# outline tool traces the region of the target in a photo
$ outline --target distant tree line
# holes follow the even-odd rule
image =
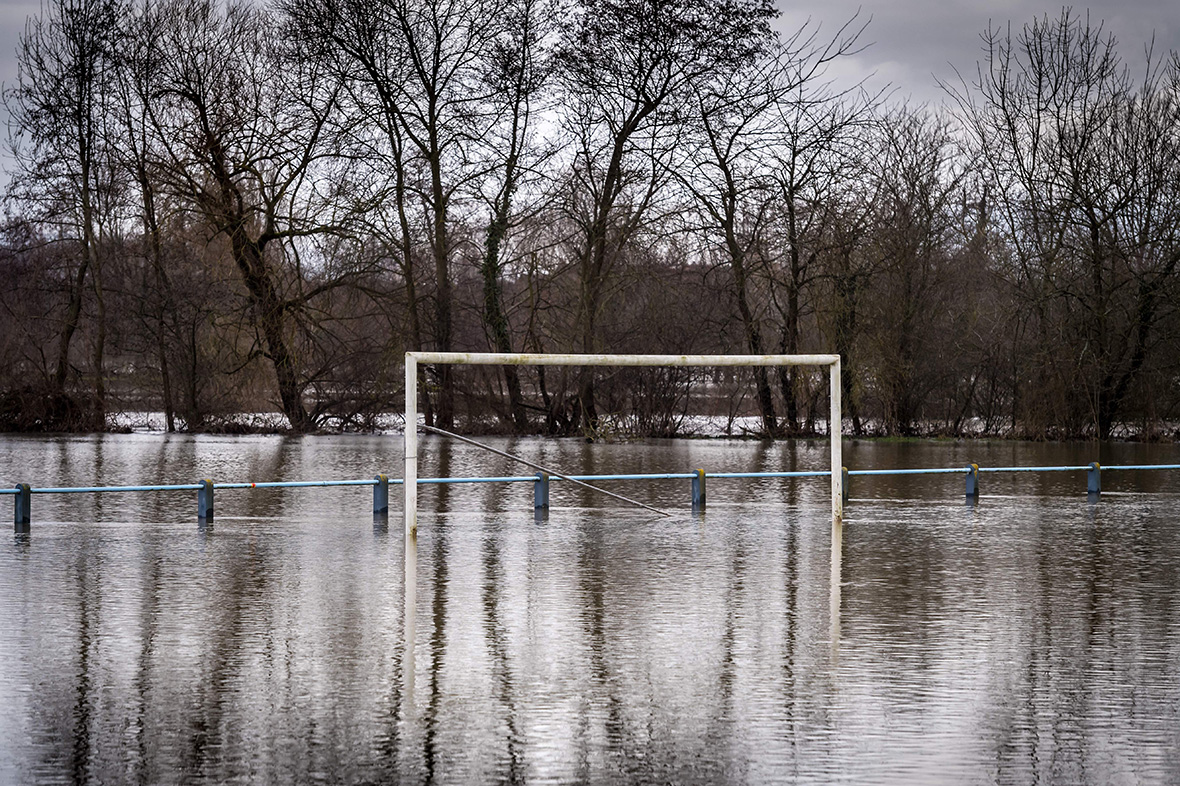
[[[408,350],[701,353],[840,353],[846,409],[854,433],[1167,438],[1180,415],[1180,59],[1175,51],[1122,61],[1112,36],[1068,10],[1017,29],[988,29],[978,71],[946,85],[947,108],[915,107],[861,85],[837,88],[827,67],[864,45],[863,23],[777,34],[770,0],[48,0],[20,39],[18,79],[5,90],[13,158],[0,251],[0,429],[102,429],[113,411],[163,410],[168,430],[226,429],[237,411],[280,410],[292,431],[369,427],[403,405],[402,354]],[[420,407],[431,424],[524,433],[591,434],[622,424],[642,434],[679,434],[689,414],[753,415],[763,435],[809,434],[825,416],[827,379],[804,370],[712,371],[424,367]]]

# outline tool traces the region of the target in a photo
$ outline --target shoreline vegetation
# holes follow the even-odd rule
[[[685,414],[679,417],[673,428],[654,434],[640,431],[632,418],[603,415],[598,432],[577,434],[547,435],[539,427],[529,432],[515,432],[494,419],[462,421],[459,426],[464,433],[479,436],[510,436],[530,438],[569,438],[595,442],[628,442],[649,439],[735,439],[755,441],[778,439],[827,440],[827,421],[821,419],[810,432],[772,436],[761,431],[761,420],[756,414],[715,416]],[[281,412],[236,413],[207,422],[202,429],[190,431],[182,428],[169,433],[163,411],[128,411],[109,414],[104,429],[57,430],[34,428],[21,431],[0,431],[0,435],[47,434],[97,435],[102,434],[165,434],[174,433],[244,436],[287,436],[296,434]],[[940,441],[1016,441],[1049,442],[1094,441],[1094,437],[1064,435],[1032,437],[1020,433],[984,432],[978,422],[964,423],[959,433],[952,433],[938,424],[927,424],[909,436],[890,435],[882,424],[867,423],[860,434],[851,433],[849,420],[844,418],[844,439],[862,439],[885,443]],[[360,435],[399,436],[405,431],[402,413],[381,413],[361,423],[326,421],[317,430],[300,433],[310,436]],[[1117,428],[1106,441],[1132,443],[1180,443],[1180,423],[1146,435],[1130,429]]]
[[[0,229],[0,431],[92,432],[119,427],[120,412],[161,411],[165,432],[370,431],[402,404],[405,351],[693,354],[839,354],[848,435],[1176,440],[1180,403],[1180,51],[1125,52],[1098,19],[1072,11],[982,29],[978,66],[943,82],[944,104],[915,106],[898,99],[905,86],[838,83],[842,65],[874,40],[867,16],[779,32],[772,0],[371,0],[45,0],[18,43],[19,78],[3,90],[12,160]],[[441,429],[593,438],[683,435],[691,412],[775,438],[817,434],[826,417],[828,379],[798,368],[734,371],[419,367],[420,413]],[[276,411],[273,422],[236,414]]]

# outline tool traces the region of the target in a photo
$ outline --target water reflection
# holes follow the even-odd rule
[[[834,666],[838,660],[840,637],[843,558],[843,524],[839,521],[834,521],[831,528],[829,594],[829,642]]]
[[[426,705],[422,719],[422,759],[426,783],[434,783],[442,752],[439,745],[440,727],[440,716],[443,693],[441,682],[448,636],[449,570],[450,527],[436,526],[432,530],[429,586],[430,590],[430,628],[427,636],[428,656],[426,663]],[[431,451],[437,463],[439,477],[450,477],[454,475],[452,464],[454,441],[442,439],[432,441]],[[435,509],[440,517],[449,513],[453,490],[450,484],[437,485],[437,498]],[[416,639],[407,639],[407,646],[416,646]]]
[[[415,647],[417,632],[417,571],[418,549],[416,532],[406,532],[404,545],[403,616],[402,660],[401,668],[402,680],[402,715],[405,722],[412,720],[415,714],[415,691],[414,687],[416,671],[415,654]]]
[[[225,496],[217,530],[194,530],[192,498],[143,508],[114,497],[100,520],[40,496],[33,531],[0,552],[0,782],[29,783],[891,782],[1172,782],[1180,772],[1180,540],[1174,509],[1180,497],[1122,491],[1093,505],[1080,496],[987,496],[977,507],[964,507],[960,489],[889,487],[888,498],[874,500],[868,479],[833,541],[826,489],[801,484],[711,485],[708,513],[691,513],[686,488],[635,490],[638,497],[679,510],[671,520],[613,508],[566,485],[546,522],[535,521],[527,483],[501,491],[444,487],[426,492],[419,535],[389,538],[387,520],[369,517],[369,489]],[[238,444],[268,470],[308,478],[312,462],[371,478],[400,445],[257,440]],[[822,450],[706,443],[699,446],[626,446],[626,470],[656,470],[671,451],[688,466],[823,464]],[[105,440],[101,470],[195,461],[243,464],[231,441],[152,443],[135,450],[121,440]],[[432,439],[425,460],[429,474],[470,473],[482,458]],[[583,453],[604,464],[600,446],[544,444],[533,457],[572,470]],[[31,459],[75,471],[99,454],[92,441],[49,451]]]

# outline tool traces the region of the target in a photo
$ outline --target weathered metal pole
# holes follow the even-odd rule
[[[209,522],[213,520],[214,516],[214,482],[210,479],[204,479],[200,481],[201,488],[198,489],[198,518],[200,521]]]
[[[19,484],[15,487],[17,492],[14,498],[14,532],[20,534],[29,533],[31,525],[31,488],[29,484]]]
[[[550,478],[548,473],[539,470],[536,474],[537,479],[534,483],[534,511],[548,510],[550,506]]]
[[[388,486],[388,477],[383,474],[378,474],[375,478],[376,482],[373,488],[373,513],[376,515],[383,514],[387,514],[389,509]]]
[[[403,495],[405,532],[407,536],[417,536],[417,460],[418,446],[417,423],[417,359],[407,352],[405,359],[405,411]]]
[[[830,418],[829,422],[832,484],[831,488],[833,528],[840,527],[842,523],[843,508],[842,475],[843,466],[842,457],[842,414],[841,391],[841,366],[839,356],[836,356],[830,367]]]
[[[704,469],[696,469],[691,480],[691,502],[693,511],[704,511],[706,504],[706,474]]]
[[[979,487],[978,483],[979,469],[978,464],[972,463],[968,469],[965,486],[965,497],[972,499],[977,499],[979,495]]]
[[[844,470],[842,458],[842,430],[841,371],[840,358],[836,355],[830,367],[830,417],[829,421],[831,464],[832,525],[830,555],[831,586],[830,591],[830,645],[834,655],[838,652],[840,633],[840,617],[841,595],[844,482]]]

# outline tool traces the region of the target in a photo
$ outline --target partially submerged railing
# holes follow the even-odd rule
[[[366,486],[373,488],[373,514],[388,514],[390,485],[402,485],[402,479],[378,475],[372,479],[341,480],[214,483],[210,478],[191,484],[71,487],[31,487],[28,483],[0,490],[0,495],[14,495],[14,523],[16,532],[28,532],[31,522],[31,499],[33,494],[62,494],[144,492],[197,492],[198,521],[210,522],[214,515],[214,493],[218,490]],[[868,470],[844,470],[843,494],[847,502],[850,476],[885,476],[959,474],[965,477],[965,495],[970,500],[978,499],[980,491],[979,473],[1008,473],[1087,472],[1087,494],[1098,495],[1101,491],[1101,472],[1115,471],[1180,470],[1180,464],[1101,465],[1096,462],[1087,465],[1034,467],[982,467],[974,463],[966,467]],[[702,510],[706,502],[706,480],[804,478],[827,478],[829,471],[729,472],[706,473],[702,468],[692,472],[571,475],[564,476],[574,481],[619,481],[690,480],[690,501],[694,510]],[[550,485],[562,478],[538,471],[531,476],[417,478],[418,485],[489,483],[532,483],[534,488],[534,510],[548,511]]]

